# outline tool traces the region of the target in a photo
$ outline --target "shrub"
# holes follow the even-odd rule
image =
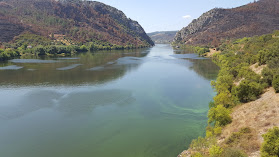
[[[261,156],[264,157],[278,157],[279,155],[279,129],[278,127],[274,127],[274,128],[269,130],[266,134],[263,135],[264,141],[261,148]]]
[[[200,153],[199,152],[195,153],[192,155],[190,156],[193,157],[202,157],[204,156]]]
[[[80,46],[80,47],[78,51],[83,52],[84,52],[88,51],[87,47],[84,45]]]
[[[273,78],[273,74],[272,70],[267,67],[265,67],[262,72],[262,78],[263,76],[262,81],[264,83],[265,83],[269,86],[273,85],[272,84]]]
[[[220,156],[221,157],[223,152],[223,149],[220,147],[216,145],[213,145],[210,149],[209,147],[209,151],[210,157],[219,157]]]
[[[56,46],[48,46],[45,48],[45,52],[51,54],[57,54],[58,51]]]
[[[215,126],[224,126],[232,122],[231,116],[230,115],[230,111],[226,108],[221,105],[217,105],[217,107],[211,108],[208,113],[208,118],[209,118],[208,122],[211,123],[215,123]]]
[[[46,53],[45,48],[44,50],[43,46],[39,45],[41,46],[37,46],[34,51],[35,51],[36,54],[41,55],[45,55]]]
[[[276,75],[273,80],[272,83],[272,85],[276,92],[279,93],[279,75]]]
[[[244,103],[251,101],[256,100],[258,96],[262,93],[263,89],[261,85],[259,83],[252,81],[244,80],[244,82],[243,80],[237,88],[236,86],[236,94],[239,100]]]

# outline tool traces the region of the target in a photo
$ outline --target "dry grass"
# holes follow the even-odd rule
[[[252,70],[257,74],[261,75],[262,71],[264,68],[265,67],[267,67],[267,65],[263,65],[259,66],[258,63],[256,63],[252,65],[250,67],[251,71]]]
[[[211,57],[216,53],[221,53],[221,51],[217,51],[216,48],[212,48],[214,49],[210,48],[210,53],[209,51],[206,55],[206,57]]]
[[[238,146],[242,148],[249,156],[254,157],[260,156],[259,149],[260,145],[263,141],[262,135],[267,132],[267,130],[275,126],[279,126],[279,117],[277,114],[279,111],[279,94],[276,94],[273,88],[268,88],[261,98],[255,101],[238,106],[234,108],[232,114],[231,114],[233,121],[231,124],[225,127],[219,139],[220,144],[225,142],[225,139],[229,138],[234,133],[240,131],[241,128],[248,127],[253,130],[249,136],[252,136],[249,138],[245,138],[239,141]]]

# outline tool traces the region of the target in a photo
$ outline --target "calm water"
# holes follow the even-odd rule
[[[179,51],[175,52],[169,45],[158,45],[149,49],[126,51],[115,51],[92,53],[84,53],[68,58],[39,58],[28,56],[0,63],[0,157],[7,157],[144,157],[175,157],[188,146],[192,139],[204,134],[208,105],[215,93],[210,85],[210,81],[216,77],[219,68],[208,59],[200,58],[193,54],[185,54]]]

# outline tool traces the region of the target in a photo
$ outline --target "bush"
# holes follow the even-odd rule
[[[275,89],[276,93],[279,93],[279,75],[276,75],[273,80],[272,83],[273,88]]]
[[[262,72],[262,78],[263,76],[262,81],[264,83],[265,83],[269,86],[273,85],[272,84],[273,78],[273,74],[272,70],[267,67],[265,67]]]
[[[258,96],[262,93],[263,89],[261,85],[259,83],[252,81],[244,80],[244,82],[243,80],[237,88],[236,86],[236,94],[239,100],[244,103],[251,101],[256,100]]]
[[[3,50],[5,51],[1,50],[0,55],[0,60],[7,60],[20,55],[19,52],[16,51],[16,50],[9,48],[5,50]]]
[[[278,127],[274,127],[274,128],[269,130],[266,134],[263,135],[264,141],[261,148],[261,156],[264,157],[278,157],[279,155],[279,129]]]
[[[34,51],[35,51],[36,54],[41,55],[46,55],[46,52],[44,48],[42,47],[44,46],[39,45],[41,46],[37,46]]]
[[[80,47],[78,51],[80,52],[84,52],[88,51],[87,47],[84,45],[80,46]]]
[[[200,153],[199,152],[195,153],[192,155],[190,156],[193,157],[202,157],[204,156]]]
[[[223,152],[223,149],[220,147],[216,145],[213,145],[210,149],[209,147],[209,151],[210,157],[221,157]]]
[[[217,105],[217,107],[211,108],[208,113],[208,118],[209,118],[208,122],[211,123],[215,123],[215,126],[224,126],[232,122],[231,116],[230,115],[230,111],[226,108],[221,105]]]
[[[45,48],[45,52],[51,54],[57,54],[58,51],[56,46],[48,46]]]

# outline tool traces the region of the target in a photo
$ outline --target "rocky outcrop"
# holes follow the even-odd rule
[[[191,44],[196,45],[218,45],[222,39],[227,39],[247,37],[264,34],[271,33],[275,30],[279,29],[279,8],[274,6],[279,6],[279,0],[260,0],[260,1],[252,3],[239,7],[231,9],[222,9],[216,8],[209,11],[205,13],[197,19],[193,20],[187,27],[185,27],[177,33],[174,42],[179,43]]]
[[[197,33],[200,31],[201,31],[206,27],[210,25],[212,23],[222,18],[225,11],[226,10],[222,9],[215,8],[205,13],[197,19],[194,19],[188,26],[183,28],[181,31],[177,32],[177,33],[174,39],[176,41],[181,41],[186,38],[190,35]]]

